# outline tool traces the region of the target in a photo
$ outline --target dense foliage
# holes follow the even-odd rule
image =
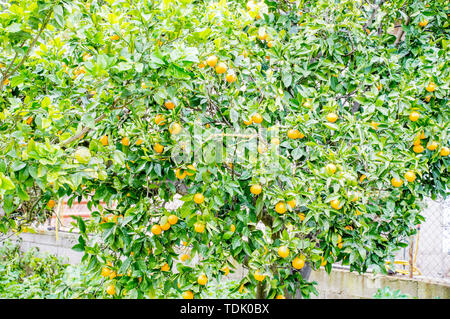
[[[81,235],[74,249],[85,252],[86,269],[106,277],[102,292],[118,298],[128,294],[138,297],[153,296],[161,288],[167,297],[198,297],[213,278],[221,280],[237,262],[250,270],[233,292],[250,291],[258,297],[272,298],[299,292],[305,297],[316,290],[299,271],[307,265],[331,271],[332,263],[341,262],[362,273],[369,267],[385,273],[384,261],[415,232],[415,226],[423,220],[420,213],[422,198],[448,195],[449,139],[449,8],[445,1],[355,1],[351,0],[279,1],[123,1],[27,1],[0,3],[0,95],[0,203],[4,211],[0,224],[0,231],[17,230],[31,221],[44,220],[63,196],[72,201],[88,197],[93,219],[88,225],[94,236],[89,238],[84,220],[77,220]],[[179,193],[184,204],[170,212],[167,205]],[[189,258],[179,256],[181,247]]]

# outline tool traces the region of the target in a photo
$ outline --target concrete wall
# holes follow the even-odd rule
[[[399,290],[405,294],[422,299],[431,299],[433,298],[450,299],[450,285],[442,281],[436,281],[428,279],[411,279],[406,277],[392,276],[376,275],[369,273],[364,274],[352,273],[345,269],[339,269],[335,268],[329,275],[322,269],[318,271],[312,271],[310,279],[319,283],[316,287],[320,295],[312,298],[331,299],[361,299],[372,298],[379,288],[390,287],[391,290]]]

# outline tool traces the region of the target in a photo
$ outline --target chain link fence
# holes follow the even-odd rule
[[[425,217],[425,220],[418,228],[417,234],[409,239],[409,246],[399,251],[396,255],[396,261],[392,269],[395,270],[395,275],[406,276],[412,278],[425,278],[450,283],[450,198],[446,200],[438,200],[434,201],[429,198],[426,202],[427,205],[421,214]]]

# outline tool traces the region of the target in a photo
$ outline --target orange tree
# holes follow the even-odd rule
[[[351,270],[386,272],[384,264],[423,220],[419,213],[425,196],[446,196],[448,191],[449,133],[448,5],[440,1],[227,1],[50,1],[15,1],[0,4],[0,80],[0,178],[1,232],[18,231],[31,222],[45,220],[64,196],[71,203],[86,197],[93,216],[89,223],[78,218],[79,242],[73,249],[85,252],[83,260],[91,271],[101,273],[105,280],[100,296],[194,298],[214,280],[222,280],[238,263],[249,270],[234,291],[260,298],[308,295],[315,290],[305,270],[323,267],[329,273],[334,262],[349,265]],[[179,193],[182,204],[169,211],[167,204]],[[188,252],[180,256],[179,247],[186,247]]]

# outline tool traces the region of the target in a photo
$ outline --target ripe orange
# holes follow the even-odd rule
[[[371,124],[372,128],[376,130],[378,129],[379,123],[372,121]]]
[[[409,115],[409,119],[414,122],[415,121],[417,121],[419,119],[420,115],[420,113],[415,111],[414,111]]]
[[[244,120],[244,124],[248,126],[252,124],[253,122],[253,121],[250,117],[250,119],[246,121],[247,120]]]
[[[163,225],[161,225],[161,229],[165,231],[167,231],[169,228],[170,230],[171,224],[167,222],[168,223],[166,223]]]
[[[182,130],[182,128],[180,124],[176,123],[172,123],[169,128],[169,132],[173,135],[179,134]]]
[[[340,201],[337,199],[333,200],[330,203],[331,207],[338,210],[339,208],[340,210]]]
[[[260,115],[262,114],[256,113],[253,116],[252,114],[252,118],[251,118],[253,122],[258,124],[262,123],[263,119],[264,118]]]
[[[198,66],[201,70],[203,68],[206,66],[206,62],[203,61],[199,63]]]
[[[194,227],[195,231],[199,233],[203,233],[205,229],[205,225],[204,224],[200,222],[196,222],[194,225]]]
[[[182,293],[183,300],[184,299],[192,299],[194,298],[194,294],[190,291],[189,290]]]
[[[425,19],[421,21],[420,20],[419,25],[420,27],[424,27],[428,24],[428,20],[426,19]]]
[[[335,173],[337,169],[335,165],[331,163],[329,164],[327,164],[325,168],[326,168],[327,173],[330,174],[330,175]]]
[[[129,146],[129,142],[130,142],[128,137],[123,137],[121,141],[122,145],[127,146]]]
[[[338,115],[334,113],[330,112],[332,113],[328,113],[326,117],[328,121],[332,123],[336,122],[337,118],[338,120]]]
[[[424,151],[424,147],[421,145],[416,145],[413,147],[413,151],[416,153],[422,153]]]
[[[32,117],[28,117],[28,119],[26,121],[27,124],[30,125],[31,125],[32,121],[33,123],[33,118]]]
[[[322,257],[321,260],[321,266],[325,266],[327,264],[327,260]]]
[[[108,144],[108,137],[109,136],[105,135],[100,138],[100,142],[101,142],[103,146],[107,146]]]
[[[270,48],[273,47],[273,43],[274,45],[273,41],[268,41],[267,45],[269,49]]]
[[[260,274],[259,270],[258,270],[254,273],[254,277],[256,280],[261,282],[262,281],[265,279],[265,275]]]
[[[440,152],[440,155],[444,157],[444,156],[448,156],[450,153],[450,149],[447,147],[443,147]]]
[[[175,104],[171,101],[166,101],[164,105],[165,105],[166,108],[170,110],[174,108],[175,106]]]
[[[114,41],[118,40],[120,38],[119,35],[115,34],[116,35],[110,36],[110,38],[113,42]]]
[[[257,184],[250,186],[250,192],[255,195],[257,195],[261,193],[262,189],[261,185]]]
[[[403,181],[394,177],[394,178],[391,179],[391,184],[395,187],[401,187],[403,183]]]
[[[305,218],[305,214],[303,213],[299,213],[298,216],[302,222]]]
[[[296,204],[296,203],[295,199],[294,199],[287,201],[287,204],[293,209],[295,208]]]
[[[300,133],[298,129],[290,129],[287,133],[288,138],[295,139],[299,138],[301,133]]]
[[[180,259],[183,263],[184,262],[189,259],[190,259],[190,256],[186,254],[182,254],[184,255],[181,255]]]
[[[277,252],[280,257],[284,258],[288,257],[289,253],[289,248],[286,246],[281,246],[279,247]]]
[[[193,176],[194,174],[194,173],[190,173],[189,170],[192,171],[194,171],[195,173],[196,170],[195,166],[191,165],[187,165],[187,169],[189,169],[185,171],[188,176]]]
[[[425,98],[425,100],[426,102],[430,102],[432,96],[431,95],[427,95]]]
[[[154,150],[158,153],[162,153],[164,149],[164,146],[158,143],[156,143],[153,148],[154,148]]]
[[[101,272],[101,276],[105,277],[109,277],[111,274],[111,270],[107,267],[103,267]]]
[[[426,88],[427,91],[430,92],[434,92],[436,88],[436,84],[434,82],[430,82]]]
[[[404,176],[407,181],[410,182],[414,182],[414,181],[416,178],[416,176],[414,172],[410,170],[411,171],[406,172]]]
[[[298,269],[302,269],[304,267],[305,263],[305,258],[302,254],[301,256],[295,258],[292,262],[292,264],[293,268]]]
[[[236,226],[233,224],[231,224],[230,227],[230,231],[234,233],[236,229]]]
[[[235,73],[233,72],[229,72],[226,76],[226,81],[229,83],[234,83],[232,82],[236,81],[237,77]]]
[[[178,218],[177,216],[172,214],[172,216],[171,214],[168,218],[168,221],[170,225],[174,225],[178,222]]]
[[[207,57],[206,63],[211,67],[217,66],[216,65],[218,61],[218,58],[214,55]]]
[[[193,196],[195,197],[193,198],[195,203],[200,204],[204,202],[204,195],[201,193],[197,193]]]
[[[225,73],[227,70],[227,65],[223,62],[219,62],[221,63],[218,63],[215,69],[216,73],[221,74]]]
[[[141,145],[144,141],[140,138],[139,137],[136,141],[136,145],[139,145],[137,146]]]
[[[203,285],[203,286],[206,285],[206,284],[208,280],[206,276],[207,275],[201,274],[198,278],[197,280],[198,284]]]
[[[106,290],[107,294],[111,295],[115,295],[116,291],[115,288],[116,287],[112,284],[108,286]]]
[[[170,269],[170,265],[169,267],[168,263],[166,263],[161,267],[161,271],[169,271]]]
[[[160,235],[162,232],[162,228],[158,225],[153,225],[151,228],[151,232],[155,235]]]
[[[364,181],[365,178],[366,180],[367,176],[363,174],[359,177],[361,178],[359,179],[361,183]]]
[[[220,269],[225,273],[225,276],[229,274],[230,270],[228,266],[225,266]]]
[[[54,208],[56,204],[54,200],[50,199],[52,200],[49,200],[47,204],[47,208],[50,209]]]
[[[275,207],[275,211],[280,214],[284,214],[286,211],[286,207],[284,202],[280,202],[278,203],[277,203]]]
[[[156,115],[154,120],[157,125],[164,125],[165,123],[165,119],[164,115],[163,115],[160,114]]]
[[[282,295],[277,295],[276,299],[286,299],[286,297]]]
[[[427,148],[427,149],[432,151],[437,149],[438,145],[438,143],[434,141],[432,141],[428,143]]]

